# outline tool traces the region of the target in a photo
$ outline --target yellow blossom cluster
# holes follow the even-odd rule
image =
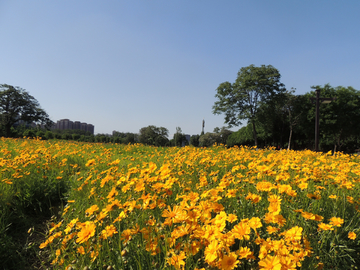
[[[71,168],[82,168],[74,172],[70,180],[74,184],[69,194],[68,202],[58,223],[52,225],[46,240],[41,244],[40,249],[49,247],[54,250],[52,263],[59,269],[74,266],[78,268],[96,264],[103,266],[104,262],[125,269],[275,269],[279,270],[304,268],[311,269],[329,263],[325,259],[332,250],[342,254],[341,245],[333,245],[328,250],[323,249],[341,237],[342,245],[355,245],[359,228],[359,195],[360,167],[358,158],[340,153],[335,155],[316,153],[309,151],[276,151],[272,149],[255,149],[243,147],[228,149],[220,145],[209,148],[161,148],[133,145],[75,144],[74,148],[58,143],[58,148],[45,147],[49,156],[64,157],[64,164],[70,164],[65,158],[72,154],[81,158],[82,162],[72,163]],[[12,178],[2,182],[16,181]],[[58,150],[50,153],[53,148]]]

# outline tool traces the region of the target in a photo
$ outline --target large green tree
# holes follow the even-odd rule
[[[225,113],[225,122],[230,126],[242,125],[242,120],[247,120],[252,126],[253,139],[256,146],[258,145],[256,125],[258,110],[262,103],[269,101],[277,95],[285,91],[285,87],[280,81],[281,75],[277,69],[270,65],[257,67],[253,65],[241,68],[234,83],[227,82],[221,83],[217,89],[217,92],[215,96],[217,99],[213,107],[213,113],[218,114]]]
[[[26,123],[33,123],[41,125],[50,128],[53,123],[49,118],[48,114],[41,108],[37,100],[32,96],[25,90],[19,87],[15,87],[10,85],[4,84],[0,84],[0,122],[1,128],[5,136],[10,137],[11,135],[11,127],[16,123],[22,120]]]

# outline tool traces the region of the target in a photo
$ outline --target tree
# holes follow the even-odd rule
[[[11,127],[16,123],[20,121],[24,121],[26,123],[33,123],[44,126],[49,129],[53,123],[49,118],[48,114],[44,110],[40,108],[38,101],[26,91],[19,87],[14,87],[10,85],[4,84],[0,84],[0,124],[2,129],[4,130],[5,136],[10,137],[11,135]]]
[[[278,70],[271,65],[256,67],[253,65],[241,68],[236,79],[235,83],[225,82],[220,84],[218,88],[215,97],[218,99],[213,106],[213,113],[218,114],[225,113],[225,121],[230,127],[233,126],[241,125],[243,120],[247,120],[251,123],[254,142],[256,146],[258,145],[257,134],[255,123],[256,123],[259,106],[263,103],[270,100],[275,96],[285,91],[285,87],[280,81],[281,76]]]
[[[141,128],[139,134],[140,132],[139,138],[139,142],[143,144],[158,146],[163,146],[167,145],[169,141],[167,137],[168,137],[168,131],[166,128],[162,127],[158,127],[151,125],[150,126]]]
[[[360,116],[360,92],[351,87],[347,87],[347,88],[340,86],[334,88],[327,84],[323,86],[313,86],[312,89],[320,89],[321,96],[329,98],[337,98],[328,104],[320,105],[320,143],[322,146],[323,150],[329,150],[330,145],[334,152],[338,150],[341,151],[345,147],[348,152],[352,152],[359,146],[357,142],[360,131],[360,124],[359,120]],[[312,108],[311,115],[315,115],[314,108]]]
[[[219,127],[215,127],[213,132],[219,134],[220,138],[220,143],[225,145],[227,144],[227,140],[228,138],[233,132],[225,127],[223,127],[220,129]]]
[[[209,147],[215,144],[220,144],[221,142],[221,137],[219,133],[212,133],[208,132],[203,135],[200,136],[199,141],[199,146],[204,147]]]
[[[180,146],[184,145],[182,144],[187,142],[185,134],[183,134],[181,129],[180,127],[176,127],[176,132],[173,136],[174,145],[177,146],[182,147]]]
[[[200,135],[196,134],[198,135],[192,135],[190,138],[190,144],[194,146],[194,147],[198,147],[199,145],[199,141]]]
[[[295,89],[292,88],[290,91],[286,91],[284,94],[285,98],[285,105],[284,107],[287,113],[287,117],[289,129],[289,136],[287,150],[290,150],[291,146],[291,143],[294,127],[299,123],[301,115],[304,113],[304,105],[307,100],[305,99],[304,101],[304,96],[302,96],[294,95]]]

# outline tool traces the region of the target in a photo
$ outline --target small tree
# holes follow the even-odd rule
[[[139,142],[143,144],[158,146],[165,146],[169,143],[168,136],[168,131],[166,128],[162,127],[158,127],[151,125],[150,126],[141,128],[139,134],[140,132],[139,138]]]
[[[200,146],[199,145],[199,141],[200,135],[192,135],[190,138],[190,144],[196,147]]]
[[[176,132],[173,137],[174,145],[177,146],[182,147],[180,146],[184,145],[182,144],[187,142],[186,137],[182,132],[181,128],[180,127],[176,127]]]
[[[209,147],[215,144],[215,143],[220,144],[221,142],[221,137],[219,133],[212,133],[208,132],[203,135],[200,136],[199,141],[199,145],[202,147]]]

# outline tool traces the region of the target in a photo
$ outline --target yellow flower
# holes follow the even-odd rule
[[[267,226],[267,230],[268,234],[272,234],[277,232],[281,229],[271,226]]]
[[[323,223],[319,223],[321,224],[318,224],[318,231],[323,230],[325,231],[330,230],[334,230],[332,226],[333,225]]]
[[[78,221],[78,218],[71,220],[70,222],[67,226],[65,230],[64,230],[66,234],[68,234]]]
[[[77,252],[83,255],[85,254],[85,250],[83,246],[81,246],[77,248]]]
[[[118,233],[116,228],[115,226],[111,224],[112,225],[106,226],[107,227],[103,230],[102,230],[101,234],[101,238],[104,239],[108,239],[106,238],[111,237],[115,234]]]
[[[349,239],[354,240],[355,240],[357,236],[355,232],[349,232],[348,237]]]
[[[222,258],[221,263],[221,269],[226,270],[231,270],[235,268],[239,262],[239,260],[237,260],[237,255],[234,253],[230,253],[229,255],[226,255]]]
[[[341,227],[341,226],[344,222],[344,220],[338,217],[333,217],[330,219],[330,223],[332,226]]]
[[[166,219],[164,222],[165,225],[167,225],[171,226],[174,221],[175,223],[181,221],[185,216],[181,207],[179,206],[174,206],[172,211],[170,206],[169,205],[167,210],[166,208],[163,212],[162,217],[166,217]]]
[[[85,214],[89,215],[90,217],[94,212],[99,210],[99,207],[96,205],[92,205],[90,208],[86,209]]]
[[[237,189],[229,189],[227,192],[226,197],[231,198],[232,197],[236,197],[236,195]]]
[[[85,222],[85,225],[83,225],[80,231],[77,235],[78,237],[76,240],[76,242],[80,244],[87,241],[90,238],[95,235],[96,226],[93,222],[89,221]]]
[[[259,191],[264,191],[268,192],[272,190],[274,188],[275,188],[273,184],[269,182],[265,181],[257,183],[256,188]]]
[[[125,241],[124,242],[124,244],[125,244],[131,240],[133,232],[132,234],[132,231],[129,229],[124,230],[121,234],[121,240]]]
[[[304,211],[300,214],[306,219],[313,220],[315,220],[315,216],[314,214],[309,212]]]
[[[250,249],[249,247],[241,247],[239,251],[238,250],[238,255],[239,255],[241,259],[248,259],[253,257],[253,253]]]
[[[261,228],[262,226],[262,224],[260,218],[256,217],[251,218],[248,222],[248,225],[254,230],[256,231],[257,228]]]
[[[205,258],[206,262],[211,263],[218,257],[217,253],[220,249],[220,246],[217,240],[214,240],[206,247],[205,252]]]
[[[304,182],[300,182],[302,183],[298,184],[298,187],[302,190],[307,188],[308,187],[308,183]]]
[[[229,214],[227,218],[227,222],[228,221],[231,223],[236,222],[234,221],[238,220],[237,216],[233,214]]]
[[[184,252],[182,250],[179,255],[175,255],[174,253],[170,259],[168,259],[168,263],[169,263],[175,267],[175,269],[183,269],[183,268],[185,265],[184,258],[185,260],[186,256]]]
[[[261,196],[257,195],[258,194],[254,194],[250,192],[249,192],[246,198],[247,200],[251,200],[253,203],[257,203],[261,200]]]
[[[249,235],[251,231],[250,228],[250,226],[244,222],[240,222],[239,224],[235,225],[233,229],[230,231],[232,232],[234,237],[240,240],[245,239],[245,240],[249,240],[250,239],[250,235]]]
[[[281,267],[280,259],[276,256],[267,255],[264,259],[259,262],[259,267],[260,265],[261,269],[272,270],[281,270],[282,265]]]
[[[303,229],[304,228],[296,226],[288,230],[283,233],[285,235],[285,239],[288,241],[300,241],[302,237],[302,233]]]
[[[95,160],[96,159],[90,159],[86,164],[85,166],[88,167],[94,165],[96,163]]]

